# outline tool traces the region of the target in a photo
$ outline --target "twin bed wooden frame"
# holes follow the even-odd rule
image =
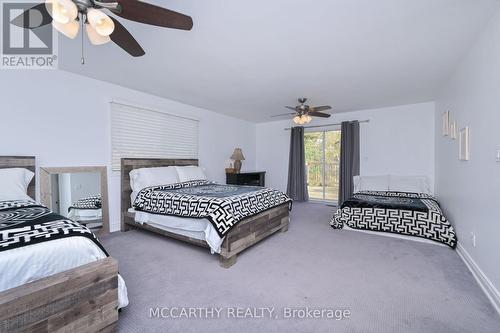
[[[289,220],[289,213],[288,204],[284,204],[245,219],[241,221],[228,232],[221,246],[220,258],[220,265],[226,269],[236,263],[237,257],[239,253],[280,230],[284,232],[288,230]],[[122,231],[126,231],[130,228],[136,228],[146,230],[172,238],[196,245],[209,248],[209,246],[205,241],[169,232],[147,224],[143,224],[135,222],[135,214],[128,211],[131,206],[131,196],[132,190],[130,186],[130,178],[129,174],[133,169],[144,168],[174,166],[198,165],[198,159],[156,159],[134,158],[123,158],[121,161],[121,185],[122,189],[121,198],[121,205]]]
[[[109,257],[81,266],[7,290],[0,292],[0,332],[52,332],[56,331],[73,332],[116,332],[116,323],[118,319],[118,265],[115,259]],[[35,157],[13,156],[0,156],[0,168],[25,168],[35,172]],[[34,177],[28,188],[28,195],[35,200],[36,182]]]

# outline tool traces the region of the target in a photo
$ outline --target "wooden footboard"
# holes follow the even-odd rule
[[[14,288],[4,291],[0,293],[0,332],[106,332],[115,331],[115,325],[118,319],[118,267],[115,259],[109,257]]]
[[[280,230],[284,232],[288,230],[289,220],[289,204],[287,203],[263,212],[248,218],[244,219],[234,226],[226,236],[221,246],[220,259],[220,265],[225,268],[228,268],[236,263],[238,253],[248,248],[274,233]],[[195,245],[209,248],[209,246],[205,241],[177,234],[160,229],[147,224],[141,224],[134,221],[135,214],[127,212],[123,215],[124,219],[125,230],[131,227],[146,230]]]
[[[227,268],[231,266],[236,262],[237,254],[255,244],[279,230],[284,232],[288,230],[289,220],[289,204],[284,204],[243,220],[233,227],[226,237],[221,247],[220,260],[221,266]]]

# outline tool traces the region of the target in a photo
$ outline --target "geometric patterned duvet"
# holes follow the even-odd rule
[[[83,237],[87,238],[93,242],[107,255],[106,251],[100,243],[95,235],[85,226],[54,213],[47,208],[31,200],[12,200],[10,201],[0,201],[0,252],[31,245],[63,238],[74,237]]]
[[[186,182],[149,187],[142,190],[138,193],[133,205],[136,210],[155,214],[195,218],[207,218],[222,239],[238,222],[246,218],[281,205],[288,204],[291,210],[291,200],[285,193],[269,188],[219,184],[204,180],[195,180]]]
[[[330,223],[334,229],[342,229],[344,224],[354,229],[385,232],[419,237],[439,242],[447,245],[454,249],[457,244],[457,238],[453,227],[443,214],[439,204],[435,198],[429,195],[421,193],[370,191],[356,193],[336,211]]]
[[[68,213],[71,209],[92,210],[101,209],[102,207],[102,201],[101,196],[102,195],[98,194],[96,195],[87,197],[80,199],[76,201],[68,208]]]

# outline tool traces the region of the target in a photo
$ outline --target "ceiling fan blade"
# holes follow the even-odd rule
[[[137,0],[118,0],[119,5],[119,9],[109,9],[114,13],[119,16],[126,19],[146,24],[182,30],[191,30],[193,26],[193,21],[191,17],[183,14]],[[111,2],[116,0],[107,0],[104,2]]]
[[[308,115],[315,117],[328,118],[332,115],[325,113],[323,113],[314,111],[310,112],[312,111],[308,112]]]
[[[312,107],[309,109],[313,112],[317,112],[330,110],[333,108],[330,106],[320,106],[316,107]]]
[[[30,29],[35,29],[46,25],[52,23],[52,18],[47,9],[45,3],[42,3],[26,10],[21,14],[12,20],[11,23],[19,27]]]
[[[110,36],[111,40],[128,53],[134,57],[138,57],[142,56],[146,53],[136,40],[124,26],[117,20],[112,17],[109,17],[114,21],[115,28],[113,32]]]
[[[289,113],[279,114],[271,116],[271,118],[280,117],[285,116],[296,115],[295,111],[294,113]]]
[[[284,107],[295,111],[296,111],[296,107],[286,106]]]

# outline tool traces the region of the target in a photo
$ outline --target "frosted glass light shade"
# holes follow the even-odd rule
[[[64,24],[62,24],[54,20],[52,23],[53,27],[68,38],[73,39],[77,37],[79,30],[79,24],[77,21],[73,20],[68,23]]]
[[[78,15],[78,9],[76,5],[70,0],[46,0],[45,4],[48,11],[52,18],[59,23],[64,24],[68,23],[76,19]]]
[[[109,36],[113,32],[115,27],[113,22],[110,17],[101,11],[93,8],[87,11],[87,18],[90,24],[100,36]]]
[[[302,115],[300,116],[298,115],[293,118],[294,123],[301,125],[310,123],[312,121],[312,117],[308,115]]]
[[[97,33],[95,29],[89,24],[86,24],[86,29],[87,35],[90,41],[93,45],[100,45],[108,43],[111,40],[109,36],[103,36]]]

